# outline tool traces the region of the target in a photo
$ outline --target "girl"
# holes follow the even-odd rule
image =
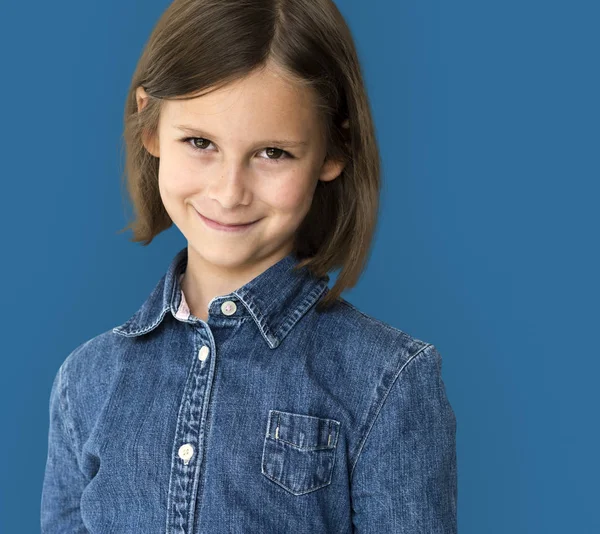
[[[126,177],[136,216],[132,225],[135,240],[146,244],[174,223],[187,240],[145,302],[128,321],[79,345],[60,366],[51,389],[48,452],[41,505],[43,533],[367,533],[456,533],[456,420],[441,377],[441,356],[434,346],[360,312],[339,295],[345,288],[354,286],[366,261],[376,222],[381,171],[372,118],[351,33],[332,0],[175,0],[161,17],[140,59],[131,84],[125,108]],[[341,268],[334,287],[328,288],[329,270]]]

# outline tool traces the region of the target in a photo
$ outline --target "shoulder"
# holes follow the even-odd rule
[[[127,349],[123,344],[125,339],[113,333],[112,329],[101,333],[83,342],[74,348],[63,360],[56,374],[55,380],[60,378],[61,394],[62,398],[70,417],[75,420],[86,421],[90,417],[85,413],[93,413],[100,408],[118,379],[122,363],[122,355],[126,353]]]
[[[102,369],[108,370],[115,365],[114,357],[115,351],[122,343],[122,337],[117,335],[110,329],[95,336],[83,342],[77,346],[69,353],[61,364],[61,368],[63,375],[69,378],[80,375],[95,375],[97,378],[99,372],[102,376]]]
[[[384,405],[388,406],[390,417],[399,424],[408,419],[400,417],[402,410],[412,402],[417,406],[422,406],[425,398],[429,402],[435,417],[446,406],[441,375],[441,355],[433,344],[361,311],[345,299],[338,297],[333,305],[324,311],[318,327],[319,359],[327,362],[328,368],[335,370],[332,380],[343,388],[342,393],[338,393],[338,398],[350,399],[347,405],[354,415],[355,440],[351,446],[354,465],[367,438]],[[438,401],[439,411],[434,405],[434,396]],[[410,407],[413,414],[419,411]]]
[[[370,364],[390,370],[398,370],[419,354],[429,355],[434,359],[439,359],[440,355],[432,343],[418,338],[403,330],[364,312],[344,298],[338,297],[335,303],[325,311],[320,324],[320,328],[331,343],[344,346],[351,352],[356,351]]]

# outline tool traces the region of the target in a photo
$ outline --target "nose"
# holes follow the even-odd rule
[[[214,176],[209,192],[208,196],[217,201],[225,208],[232,208],[240,204],[247,204],[250,196],[250,191],[248,187],[247,170],[242,163],[234,161],[224,161]]]

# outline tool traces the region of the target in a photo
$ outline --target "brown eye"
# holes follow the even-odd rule
[[[270,147],[264,150],[268,151],[267,152],[267,155],[271,156],[275,155],[280,156],[285,152],[281,149],[279,149],[274,147]],[[282,158],[276,157],[272,159],[280,159]],[[272,153],[275,152],[275,154]]]
[[[209,141],[204,138],[192,138],[192,144],[193,144],[195,148],[203,149],[207,147],[202,143],[210,143],[210,141]]]

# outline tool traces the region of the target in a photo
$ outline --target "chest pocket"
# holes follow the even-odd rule
[[[312,416],[275,410],[270,410],[264,442],[261,471],[266,477],[294,495],[302,495],[323,488],[331,483],[339,432],[340,423],[333,419]]]

